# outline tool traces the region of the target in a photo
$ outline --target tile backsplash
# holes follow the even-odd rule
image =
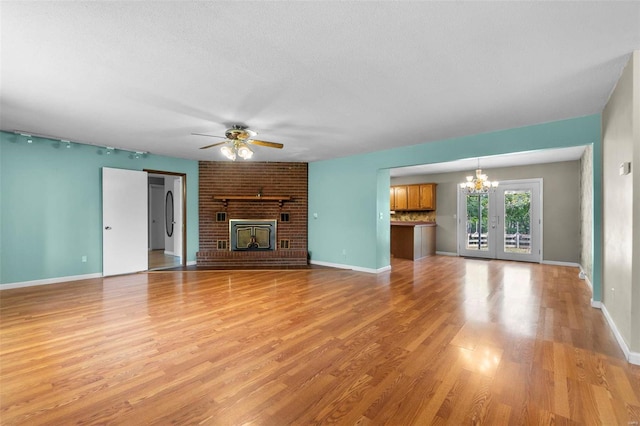
[[[436,222],[436,211],[425,211],[423,212],[399,212],[390,215],[390,221],[423,221]]]

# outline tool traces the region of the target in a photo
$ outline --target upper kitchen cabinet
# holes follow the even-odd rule
[[[398,185],[390,187],[390,207],[392,211],[427,211],[436,209],[436,184],[432,183],[424,183],[426,184],[403,185]]]
[[[421,210],[436,210],[436,185],[438,184],[432,183],[427,184],[419,184],[420,199],[419,204]]]
[[[408,210],[408,202],[407,185],[402,186],[394,186],[390,188],[390,206],[391,210]]]

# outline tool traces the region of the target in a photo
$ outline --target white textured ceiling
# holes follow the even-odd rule
[[[640,2],[276,2],[0,2],[1,23],[1,130],[20,130],[74,141],[199,160],[223,160],[218,149],[198,150],[216,140],[190,134],[196,132],[222,135],[230,124],[248,124],[262,139],[286,144],[283,150],[256,147],[255,161],[314,161],[592,114],[601,112],[632,50],[640,49]]]

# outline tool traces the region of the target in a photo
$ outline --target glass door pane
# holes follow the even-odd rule
[[[532,190],[508,190],[504,192],[504,216],[503,249],[505,253],[532,254],[531,233],[531,204]]]
[[[472,195],[466,195],[466,215],[465,246],[466,250],[479,251],[489,251],[488,239],[489,198],[487,194],[474,194]]]
[[[542,181],[537,179],[503,182],[495,193],[498,214],[496,235],[500,235],[496,253],[498,259],[540,262],[542,258],[541,245],[541,229],[542,225],[541,206],[541,191]]]

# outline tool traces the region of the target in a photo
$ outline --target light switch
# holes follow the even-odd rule
[[[624,162],[620,164],[619,169],[619,175],[621,176],[630,174],[631,170],[631,163],[629,162]]]

